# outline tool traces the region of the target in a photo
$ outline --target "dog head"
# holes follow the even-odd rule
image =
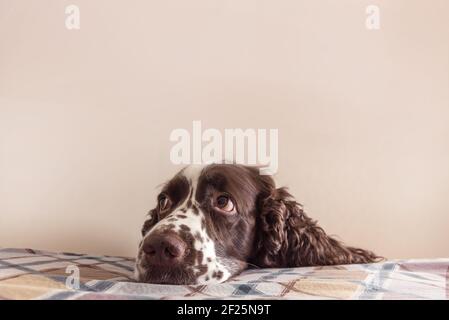
[[[234,165],[210,165],[205,167],[199,166],[189,166],[182,170],[166,183],[158,197],[157,207],[150,211],[142,230],[143,237],[139,249],[136,266],[137,277],[141,281],[157,283],[207,283],[220,282],[245,269],[254,251],[256,216],[258,209],[257,203],[260,196],[269,192],[268,186],[272,179],[260,175],[257,168]]]

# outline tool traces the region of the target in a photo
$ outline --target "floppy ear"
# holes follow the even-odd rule
[[[357,248],[347,247],[335,239],[327,235],[321,227],[304,213],[302,206],[293,198],[285,188],[276,189],[273,187],[271,194],[260,199],[256,243],[255,264],[262,267],[286,267],[362,263],[379,262],[382,258],[369,251]]]

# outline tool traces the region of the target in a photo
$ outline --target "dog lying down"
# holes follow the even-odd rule
[[[277,188],[271,176],[260,175],[258,168],[239,165],[213,164],[206,166],[189,166],[183,169],[165,184],[157,199],[157,207],[150,211],[142,229],[142,240],[139,246],[135,269],[136,281],[165,284],[201,284],[220,283],[250,267],[276,267],[276,268],[377,262],[383,259],[370,251],[347,246],[327,235],[321,227],[304,213],[302,206],[292,197],[285,188]]]

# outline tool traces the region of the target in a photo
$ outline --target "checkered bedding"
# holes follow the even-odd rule
[[[162,285],[139,283],[132,281],[133,267],[133,259],[129,258],[66,253],[57,253],[25,249],[0,249],[0,299],[449,299],[449,259],[415,260],[399,260],[373,264],[336,266],[274,269],[250,269],[222,284],[212,285]]]

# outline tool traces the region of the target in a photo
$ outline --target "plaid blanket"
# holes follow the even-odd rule
[[[66,253],[57,253],[25,249],[0,249],[0,299],[449,299],[449,259],[415,260],[397,260],[373,264],[275,269],[254,269],[248,270],[224,283],[215,285],[162,285],[139,283],[132,281],[133,267],[133,258]]]

